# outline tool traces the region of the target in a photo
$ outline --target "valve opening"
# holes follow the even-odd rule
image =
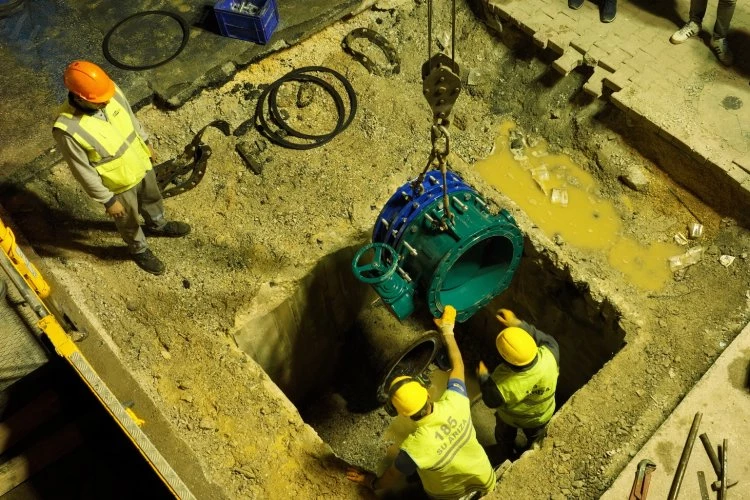
[[[464,252],[459,254],[455,261],[443,275],[437,295],[437,302],[442,305],[451,304],[458,310],[474,309],[482,306],[491,300],[493,296],[492,291],[496,290],[500,284],[506,283],[512,276],[507,272],[514,258],[514,249],[513,244],[508,238],[500,236],[491,236],[475,243]]]

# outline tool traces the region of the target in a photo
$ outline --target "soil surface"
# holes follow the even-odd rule
[[[87,198],[63,163],[57,165],[3,202],[24,234],[80,306],[97,318],[141,383],[201,461],[207,479],[221,486],[229,498],[354,498],[368,495],[345,480],[334,454],[251,358],[234,346],[231,333],[261,290],[274,300],[294,292],[296,285],[323,256],[367,239],[378,212],[396,188],[422,171],[429,154],[431,115],[422,95],[421,66],[426,58],[427,7],[425,2],[389,1],[247,68],[222,88],[206,90],[176,111],[145,107],[137,115],[149,131],[159,162],[177,156],[203,126],[215,119],[227,120],[233,130],[252,116],[261,88],[295,68],[317,65],[333,68],[348,78],[357,94],[356,116],[347,129],[322,147],[299,151],[271,145],[252,127],[240,138],[208,128],[203,139],[213,150],[204,179],[196,188],[166,201],[168,217],[189,222],[194,231],[182,240],[149,239],[150,247],[168,266],[165,276],[149,276],[133,264],[101,206]],[[516,461],[490,498],[597,498],[749,318],[750,235],[667,179],[618,134],[623,115],[603,101],[592,101],[579,90],[586,76],[576,72],[563,79],[550,74],[547,61],[524,36],[506,29],[500,37],[478,21],[463,2],[458,2],[456,56],[467,84],[454,109],[451,166],[497,205],[511,209],[531,246],[588,288],[593,299],[613,302],[626,333],[627,346],[558,412],[541,447]],[[474,163],[490,154],[501,122],[512,119],[527,138],[548,140],[551,150],[568,153],[600,181],[601,195],[615,202],[627,233],[644,243],[669,240],[697,215],[705,227],[701,244],[707,249],[701,261],[677,273],[661,292],[642,293],[608,265],[605,255],[570,247],[541,232],[506,196],[487,185],[473,170]],[[291,83],[279,92],[278,104],[293,126],[316,134],[330,130],[335,124],[335,107],[325,92]],[[375,76],[341,49],[341,39],[355,27],[373,27],[394,45],[401,59],[399,74]],[[263,170],[254,175],[234,150],[240,139],[250,143]],[[451,29],[442,10],[434,20],[436,39],[447,46]],[[634,190],[620,180],[627,169],[638,167],[647,181]],[[360,48],[382,65],[384,56],[363,41]],[[356,435],[347,437],[351,457],[360,457]],[[728,267],[719,262],[721,254],[737,257]]]

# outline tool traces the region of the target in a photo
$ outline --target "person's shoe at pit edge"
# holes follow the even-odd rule
[[[584,1],[585,0],[568,0],[568,7],[574,10],[578,10],[583,5]]]
[[[670,42],[674,44],[680,44],[684,42],[688,39],[696,35],[700,32],[701,26],[697,23],[693,21],[689,21],[678,30],[670,37]]]
[[[615,20],[617,9],[617,0],[602,0],[602,4],[600,14],[600,21],[603,23],[609,23]]]
[[[169,221],[159,228],[147,227],[145,228],[145,232],[150,235],[156,236],[173,237],[181,237],[190,233],[191,229],[190,225],[184,222],[178,221]]]
[[[734,58],[733,54],[729,47],[728,42],[726,37],[722,38],[712,38],[710,44],[712,50],[716,56],[719,61],[726,66],[730,66],[733,64]]]
[[[166,265],[148,248],[143,252],[132,254],[132,259],[139,267],[145,271],[155,275],[160,275],[164,273],[166,269]]]

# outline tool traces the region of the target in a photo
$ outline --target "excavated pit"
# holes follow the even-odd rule
[[[298,408],[303,418],[342,459],[375,470],[392,437],[388,431],[393,419],[381,408],[384,382],[400,372],[414,374],[439,370],[435,362],[442,345],[438,334],[432,329],[423,303],[413,316],[401,322],[392,315],[368,286],[357,281],[351,272],[351,259],[358,246],[352,246],[325,257],[276,307],[246,320],[233,332],[237,345],[254,359]],[[625,333],[618,322],[619,314],[609,302],[598,303],[590,296],[586,283],[576,283],[542,254],[536,254],[527,244],[527,252],[509,288],[464,324],[457,326],[458,338],[468,371],[478,434],[486,446],[493,444],[493,420],[480,401],[472,370],[481,358],[492,369],[500,360],[493,343],[500,326],[493,313],[500,307],[509,308],[558,340],[563,361],[557,395],[558,411],[576,411],[564,403],[624,346]]]
[[[360,110],[351,127],[324,148],[302,153],[272,146],[262,155],[264,174],[253,176],[235,153],[236,141],[210,130],[205,137],[215,151],[206,176],[194,190],[167,201],[169,216],[190,221],[195,231],[182,241],[149,240],[169,269],[165,277],[146,276],[129,261],[110,222],[61,163],[3,202],[71,301],[90,321],[91,338],[82,343],[83,350],[100,341],[134,378],[125,385],[140,387],[154,412],[184,446],[169,456],[196,463],[185,478],[221,490],[225,498],[356,498],[363,495],[329,464],[329,450],[301,421],[295,410],[342,459],[375,470],[393,440],[390,417],[377,405],[369,390],[379,382],[367,364],[370,324],[357,324],[361,313],[373,308],[374,294],[354,278],[349,267],[354,250],[365,241],[378,210],[397,186],[415,175],[429,153],[429,115],[420,94],[419,68],[423,62],[425,3],[405,2],[392,12],[367,12],[353,22],[374,27],[401,43],[402,74],[375,78],[340,50],[340,40],[354,26],[343,23],[300,46],[254,65],[223,88],[209,89],[174,112],[147,107],[137,115],[154,134],[154,147],[163,159],[174,157],[211,118],[223,118],[237,126],[252,112],[255,91],[294,68],[319,63],[344,72],[358,91]],[[749,241],[748,232],[710,207],[731,204],[733,192],[704,182],[703,166],[671,154],[672,147],[635,117],[581,91],[588,74],[579,69],[562,79],[549,68],[553,58],[534,47],[529,37],[508,26],[498,40],[460,5],[460,41],[462,65],[475,79],[456,104],[451,166],[495,205],[509,208],[525,235],[524,256],[509,289],[456,332],[470,372],[479,358],[494,364],[495,307],[508,307],[560,341],[562,365],[557,412],[540,451],[515,462],[490,498],[597,498],[748,319],[747,294]],[[670,275],[660,290],[643,291],[610,265],[605,254],[547,234],[499,188],[490,187],[476,172],[476,162],[490,155],[499,125],[512,118],[531,140],[546,139],[554,152],[565,151],[601,182],[597,191],[614,202],[625,233],[644,245],[671,240],[698,216],[706,228],[704,238],[689,245],[706,247],[703,261]],[[481,402],[474,405],[480,441],[491,444],[491,424]],[[711,190],[708,205],[675,183],[634,148],[641,150],[697,195]],[[433,327],[428,317],[403,331],[416,338]],[[415,365],[432,356],[434,344],[427,342],[415,352]],[[623,182],[636,169],[644,183]],[[737,257],[729,268],[718,262],[725,255]],[[735,203],[735,210],[747,213],[745,198]],[[294,99],[285,104],[297,115]],[[261,139],[251,130],[245,140]]]

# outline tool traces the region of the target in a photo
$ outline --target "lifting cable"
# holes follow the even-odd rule
[[[428,58],[422,67],[423,93],[432,111],[433,121],[431,128],[431,151],[426,165],[421,173],[411,184],[415,192],[420,194],[424,191],[422,184],[426,174],[435,163],[442,173],[443,183],[443,203],[444,209],[440,227],[446,229],[449,223],[453,223],[453,215],[450,210],[447,181],[448,157],[450,150],[450,136],[448,130],[450,123],[450,114],[461,90],[460,70],[455,60],[456,20],[456,1],[452,0],[451,11],[451,56],[449,57],[440,50],[433,55],[432,51],[433,39],[433,0],[428,0],[427,6],[428,12],[428,27],[427,32]]]

